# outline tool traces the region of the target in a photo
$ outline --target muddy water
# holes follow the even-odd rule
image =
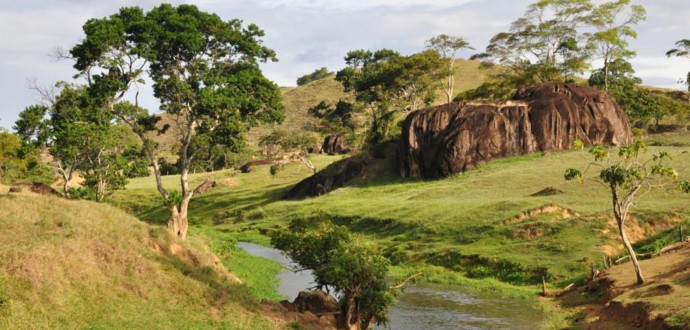
[[[542,312],[534,307],[531,302],[523,299],[504,298],[494,294],[481,294],[464,292],[448,286],[442,285],[425,284],[409,287],[399,296],[398,300],[390,312],[391,321],[388,327],[380,327],[380,329],[399,329],[403,330],[434,329],[444,330],[457,329],[537,329],[541,323],[543,318]],[[277,291],[290,299],[294,299],[301,290],[313,286],[313,278],[310,273],[305,271],[296,273],[286,270],[279,274],[280,284]],[[241,242],[236,245],[253,255],[263,257],[276,261],[287,267],[293,264],[278,250],[251,243]]]

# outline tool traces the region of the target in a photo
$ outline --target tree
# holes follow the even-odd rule
[[[595,180],[603,184],[611,192],[613,213],[617,224],[619,234],[629,255],[636,273],[638,284],[642,284],[644,280],[635,252],[626,234],[625,227],[629,211],[639,196],[640,191],[645,189],[649,190],[660,187],[668,183],[663,179],[677,179],[678,175],[677,171],[667,165],[671,157],[667,152],[662,151],[655,155],[651,159],[644,161],[639,160],[639,155],[647,149],[645,145],[640,139],[631,144],[620,146],[618,150],[617,158],[611,157],[609,148],[602,146],[596,146],[590,149],[589,153],[594,157],[594,162],[590,165],[601,168],[599,175]],[[583,173],[576,169],[570,168],[565,171],[565,180],[577,179],[583,183]],[[690,191],[688,182],[684,180],[681,184],[681,190],[686,192]],[[583,145],[581,141],[577,141],[575,148],[583,149]]]
[[[0,128],[0,182],[4,182],[6,179],[6,173],[14,168],[19,167],[19,154],[21,147],[21,141],[18,136],[6,131],[2,128]]]
[[[388,312],[395,299],[394,289],[386,282],[387,272],[390,262],[379,253],[355,239],[345,227],[334,225],[330,221],[320,220],[312,222],[308,220],[292,220],[287,231],[276,231],[271,236],[271,242],[277,248],[284,251],[288,256],[305,270],[311,270],[318,288],[331,288],[342,297],[341,302],[345,317],[345,324],[347,329],[369,329],[375,324],[386,324],[388,320]]]
[[[690,58],[690,39],[680,39],[675,44],[677,48],[674,48],[666,52],[666,56],[669,57],[673,56]],[[688,86],[688,91],[690,92],[690,72],[689,71],[683,82]],[[688,99],[690,102],[690,93],[688,95]]]
[[[530,5],[524,15],[512,23],[509,31],[496,34],[491,40],[484,53],[472,57],[498,63],[509,69],[504,74],[522,76],[521,80],[540,83],[558,80],[567,73],[582,73],[586,68],[586,58],[588,58],[587,47],[578,45],[584,42],[582,34],[579,33],[578,28],[588,24],[594,7],[589,0],[540,0]]]
[[[308,114],[320,120],[322,125],[325,129],[326,133],[336,133],[340,134],[349,133],[354,133],[357,126],[355,115],[361,112],[361,109],[352,103],[341,100],[339,100],[334,106],[324,101],[322,101],[316,105],[308,109]]]
[[[322,79],[334,74],[334,73],[329,71],[326,67],[321,67],[323,68],[318,69],[311,73],[298,77],[296,82],[298,86],[302,86],[310,82]]]
[[[430,50],[408,56],[402,56],[393,50],[383,49],[374,52],[363,50],[350,51],[345,58],[347,66],[336,74],[336,80],[342,83],[345,91],[354,93],[356,103],[352,109],[362,109],[368,118],[368,124],[367,141],[372,145],[382,141],[388,136],[391,127],[398,113],[417,110],[422,104],[429,105],[435,99],[440,79],[445,76],[445,64],[436,51]]]
[[[609,92],[629,117],[633,125],[637,127],[643,127],[652,119],[660,120],[666,113],[659,104],[658,98],[654,96],[647,90],[638,86],[643,81],[639,78],[634,76],[634,71],[631,64],[623,59],[616,59],[608,64],[608,74],[604,73],[605,67],[593,72],[588,81],[589,85],[603,89],[607,81],[609,85]]]
[[[127,123],[142,141],[154,170],[158,191],[171,211],[168,226],[173,233],[184,239],[188,229],[188,207],[194,193],[187,182],[191,164],[203,149],[218,145],[239,151],[244,145],[243,133],[250,127],[262,122],[281,121],[283,117],[279,88],[263,76],[257,63],[275,59],[275,52],[261,44],[261,37],[265,34],[255,25],[243,26],[240,20],[223,21],[219,16],[200,11],[196,6],[183,4],[177,7],[163,3],[145,14],[139,7],[126,7],[110,17],[88,20],[84,26],[85,39],[71,49],[70,54],[76,61],[74,66],[89,83],[91,93],[110,109],[112,115]],[[138,106],[137,99],[134,104],[122,101],[126,91],[137,88],[145,74],[153,80],[154,95],[160,100],[162,110],[176,126],[174,138],[179,142],[178,158],[181,192],[169,192],[162,184],[161,173],[152,136],[165,130],[155,125],[161,118]]]
[[[88,166],[96,168],[94,154],[102,154],[113,137],[109,134],[111,123],[103,108],[99,107],[88,95],[85,87],[61,82],[56,85],[61,92],[51,102],[50,106],[40,105],[29,106],[21,112],[14,128],[23,141],[36,147],[47,146],[49,152],[53,159],[53,169],[58,172],[63,181],[63,193],[69,197],[71,183],[76,173]]]
[[[455,83],[455,72],[454,67],[455,57],[458,51],[462,49],[473,49],[465,39],[461,37],[449,36],[445,34],[441,34],[426,41],[427,48],[438,52],[441,57],[447,61],[447,79],[446,86],[444,91],[447,97],[447,102],[451,103],[454,95],[453,94]]]
[[[609,65],[615,60],[629,58],[635,55],[635,52],[628,49],[627,38],[636,38],[637,34],[630,26],[646,19],[646,12],[643,6],[637,5],[631,5],[631,0],[616,0],[618,1],[603,3],[594,10],[592,21],[592,26],[597,30],[591,36],[590,40],[595,46],[597,56],[603,60],[604,90],[609,91]],[[626,16],[622,18],[621,17],[625,12]]]
[[[316,136],[314,136],[302,133],[289,133],[283,130],[276,129],[269,134],[261,137],[259,142],[259,146],[279,146],[280,148],[275,154],[270,156],[276,156],[282,154],[290,158],[295,157],[308,167],[315,173],[317,172],[317,168],[311,161],[309,154],[309,149],[314,147],[317,142]]]

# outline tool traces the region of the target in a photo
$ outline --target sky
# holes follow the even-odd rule
[[[465,58],[484,49],[493,35],[508,30],[510,23],[523,15],[527,7],[537,0],[342,0],[220,0],[178,1],[170,0],[172,4],[193,3],[202,10],[215,13],[226,20],[237,18],[243,20],[245,24],[254,23],[265,31],[264,44],[276,51],[279,62],[262,64],[263,74],[281,86],[294,86],[296,78],[322,67],[335,72],[344,66],[343,58],[349,50],[390,48],[407,55],[424,50],[426,40],[441,33],[464,37],[476,49],[462,52],[458,56]],[[0,0],[0,104],[0,127],[11,129],[19,113],[27,106],[39,102],[38,96],[29,87],[31,80],[37,86],[49,87],[60,81],[71,81],[75,72],[69,60],[57,61],[50,55],[56,48],[69,49],[83,38],[82,26],[89,18],[102,18],[115,13],[122,6],[139,6],[148,11],[161,2],[148,0],[133,1],[89,0]],[[665,52],[673,47],[677,40],[690,38],[690,3],[686,0],[633,0],[633,3],[643,5],[647,11],[647,19],[634,27],[639,37],[630,41],[630,48],[638,53],[632,61],[636,73],[646,85],[670,88],[685,89],[678,81],[690,70],[690,59],[666,58]],[[158,105],[148,88],[142,91],[141,104],[155,110]]]

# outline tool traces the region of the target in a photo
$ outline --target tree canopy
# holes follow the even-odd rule
[[[145,13],[140,7],[126,7],[106,18],[88,20],[84,26],[85,39],[71,49],[70,54],[75,60],[74,66],[87,81],[90,93],[109,109],[111,115],[128,124],[143,142],[156,174],[158,191],[171,208],[170,229],[181,237],[185,237],[187,229],[187,209],[194,192],[188,185],[188,171],[194,160],[204,149],[219,145],[236,151],[244,147],[243,135],[249,127],[265,122],[282,121],[283,115],[278,87],[261,73],[258,63],[275,60],[275,51],[263,46],[260,38],[265,34],[255,24],[244,25],[237,19],[225,21],[217,15],[200,11],[196,6],[184,4],[177,6],[162,4]],[[160,108],[174,123],[175,139],[179,142],[180,199],[173,198],[160,179],[161,173],[157,161],[155,146],[151,139],[161,128],[156,126],[159,117],[140,107],[136,98],[134,104],[120,103],[128,90],[136,89],[146,75],[152,79],[154,95],[160,102]]]

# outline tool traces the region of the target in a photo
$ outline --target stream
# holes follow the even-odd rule
[[[460,329],[538,329],[543,319],[543,314],[530,302],[523,299],[501,297],[500,295],[487,293],[468,293],[447,285],[429,284],[418,284],[407,288],[399,295],[396,303],[390,310],[390,324],[386,327],[378,327],[377,329],[413,330],[422,329],[437,329],[441,330]],[[295,273],[286,269],[278,275],[280,282],[278,292],[291,300],[295,298],[299,292],[313,286],[313,278],[310,272],[306,271]],[[244,242],[240,242],[236,245],[250,254],[272,260],[280,263],[285,267],[289,267],[294,264],[278,250],[256,244]]]

